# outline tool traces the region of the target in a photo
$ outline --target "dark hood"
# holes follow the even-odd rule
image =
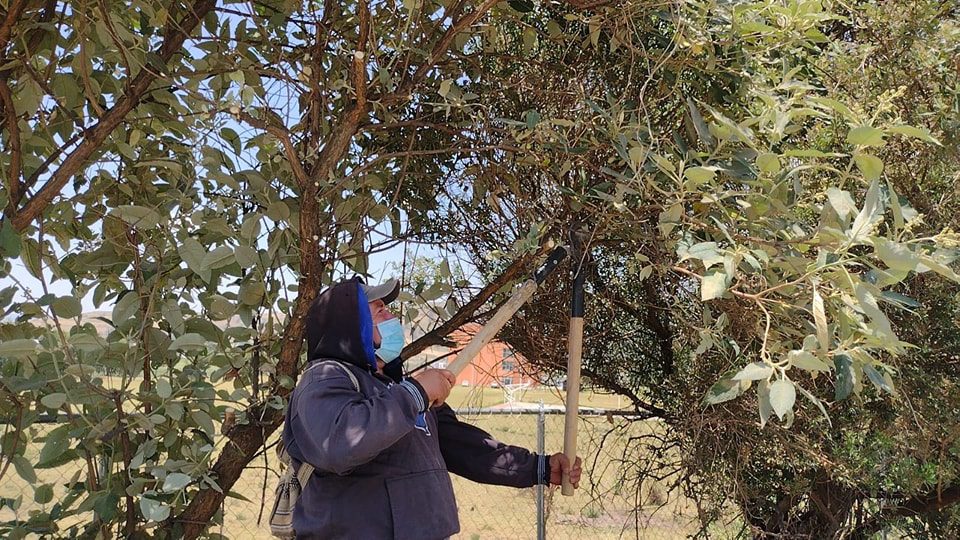
[[[307,343],[308,347],[307,355],[308,361],[322,358],[339,360],[353,364],[364,369],[376,370],[376,363],[373,339],[373,322],[369,311],[368,302],[360,286],[362,280],[358,277],[330,286],[319,295],[309,309],[306,322]]]

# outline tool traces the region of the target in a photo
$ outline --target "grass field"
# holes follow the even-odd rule
[[[557,489],[546,489],[548,538],[635,538],[638,526],[640,538],[679,538],[695,531],[695,513],[687,502],[664,491],[662,485],[646,483],[642,491],[657,494],[646,499],[657,504],[636,506],[633,485],[624,485],[618,459],[627,436],[658,428],[657,423],[633,422],[601,416],[584,416],[580,420],[579,453],[586,458],[585,477],[576,495],[564,498]],[[456,539],[524,539],[536,537],[536,492],[534,488],[520,489],[481,485],[453,476],[462,528]],[[266,462],[262,458],[253,461],[233,489],[242,499],[228,498],[224,505],[224,523],[211,531],[232,538],[270,538],[268,527],[257,523],[264,499],[264,521],[273,499],[277,462],[271,451]],[[76,461],[60,468],[37,470],[38,482],[30,487],[11,469],[0,485],[0,498],[24,497],[17,515],[22,519],[33,509],[48,508],[63,496],[63,486],[80,468],[82,462]],[[537,414],[481,414],[461,415],[462,419],[483,428],[505,443],[536,450]],[[447,401],[455,408],[470,410],[499,405],[506,400],[502,389],[456,387]],[[545,446],[547,453],[561,451],[563,436],[563,415],[547,415],[545,419]],[[514,395],[514,401],[562,405],[562,393],[555,389],[541,388]],[[623,403],[614,395],[585,392],[581,396],[581,407],[616,409]],[[34,487],[47,484],[52,486],[52,500],[43,504],[34,501]],[[598,441],[610,428],[619,430],[617,437],[598,454]],[[15,515],[8,507],[0,510],[0,520],[12,519]],[[90,518],[87,513],[74,522],[81,523]],[[27,451],[39,452],[38,444]]]

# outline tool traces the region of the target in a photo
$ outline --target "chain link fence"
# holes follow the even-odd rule
[[[522,489],[478,484],[452,475],[459,509],[461,532],[453,538],[466,540],[497,539],[535,539],[680,538],[696,533],[698,526],[693,505],[669,492],[666,480],[638,479],[630,461],[643,457],[628,449],[629,441],[659,426],[655,421],[640,421],[593,410],[580,415],[578,453],[584,460],[580,489],[571,498],[561,495],[559,488],[532,488]],[[268,516],[278,475],[278,464],[273,451],[269,450],[252,461],[225,501],[220,514],[214,518],[210,533],[231,539],[269,538]],[[562,451],[564,418],[560,408],[523,404],[513,404],[494,408],[460,411],[460,419],[484,429],[500,441],[537,451],[541,444],[547,454]],[[48,469],[37,469],[37,482],[28,483],[16,474],[6,474],[0,486],[0,496],[4,501],[0,514],[0,521],[25,518],[32,509],[41,508],[48,510],[66,495],[64,486],[76,475],[81,479],[86,472],[76,460],[70,465]],[[73,517],[75,524],[86,523],[93,513],[88,511]],[[122,511],[121,501],[116,501],[118,511]]]
[[[627,462],[637,455],[626,448],[629,438],[657,428],[657,421],[639,421],[598,411],[581,414],[578,433],[578,452],[584,459],[581,487],[572,498],[561,495],[559,488],[532,488],[521,489],[480,484],[452,475],[462,531],[453,538],[458,540],[517,539],[612,539],[616,538],[675,539],[694,534],[699,528],[695,508],[689,502],[668,491],[668,480],[644,480],[639,485]],[[528,404],[526,408],[507,407],[460,411],[457,417],[485,430],[499,441],[538,451],[538,430],[543,429],[543,449],[548,454],[562,451],[564,417],[560,407],[539,407]],[[266,521],[277,476],[273,455],[268,463],[261,459],[252,463],[233,490],[246,499],[230,498],[225,501],[223,526],[214,530],[230,538],[269,537]],[[543,504],[538,510],[538,495],[542,496]],[[266,500],[261,511],[261,501]]]

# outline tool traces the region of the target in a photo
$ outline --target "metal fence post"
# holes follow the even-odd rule
[[[536,489],[537,519],[537,540],[545,540],[546,536],[545,517],[545,490],[546,486],[543,484],[537,484]],[[537,424],[537,451],[541,456],[545,455],[545,422],[544,403],[540,399]]]

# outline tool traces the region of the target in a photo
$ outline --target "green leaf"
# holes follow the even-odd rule
[[[824,405],[820,400],[807,391],[801,386],[797,385],[796,390],[800,392],[803,396],[816,406],[817,406],[828,423],[828,425],[832,427],[832,423]]]
[[[445,97],[449,94],[454,81],[453,79],[446,79],[441,82],[439,86],[438,92],[440,96]]]
[[[156,390],[159,398],[164,400],[168,398],[172,395],[172,387],[168,379],[164,378],[159,378],[156,383]]]
[[[14,228],[10,219],[5,219],[0,222],[0,259],[5,258],[15,258],[19,256],[21,252],[21,245],[20,236]]]
[[[853,361],[847,354],[839,354],[834,357],[834,362],[837,374],[836,377],[835,400],[839,401],[848,397],[851,393],[855,385],[856,379],[853,367]]]
[[[242,303],[246,305],[255,306],[260,304],[266,292],[264,283],[260,281],[248,281],[240,285],[239,298]]]
[[[13,464],[18,475],[25,481],[30,484],[33,484],[37,482],[37,477],[34,469],[31,463],[22,455],[17,455],[12,458]]]
[[[257,250],[248,246],[241,245],[241,246],[236,247],[234,253],[237,264],[242,268],[247,269],[256,266],[259,262],[259,256]]]
[[[864,364],[863,369],[864,373],[871,382],[879,389],[893,395],[895,394],[894,388],[888,382],[871,364]]]
[[[254,502],[251,499],[245,496],[240,493],[231,490],[226,493],[226,497],[233,498],[247,502],[252,503]]]
[[[919,139],[942,147],[942,143],[931,134],[929,130],[908,125],[896,125],[887,128],[886,131],[890,133],[895,133]]]
[[[689,181],[684,185],[688,189],[696,189],[702,185],[711,181],[715,177],[715,172],[712,168],[700,167],[693,167],[685,170],[684,175]]]
[[[678,223],[683,212],[683,206],[679,203],[674,203],[660,213],[659,218],[658,226],[663,236],[668,236]]]
[[[906,271],[915,271],[920,261],[919,257],[905,245],[882,238],[874,240],[875,253],[884,263],[888,267],[895,270]]]
[[[716,143],[715,139],[711,133],[709,127],[706,123],[694,100],[687,96],[687,103],[693,125],[696,132],[701,141],[708,147],[713,147]]]
[[[133,205],[126,205],[122,206],[118,206],[108,214],[117,217],[132,226],[140,230],[146,230],[156,228],[159,224],[161,219],[160,216],[154,209],[146,207]]]
[[[71,296],[65,296],[63,297],[58,297],[52,304],[52,308],[54,312],[58,317],[67,318],[73,318],[78,316],[82,313],[82,308],[80,300]]]
[[[724,272],[713,270],[704,276],[701,282],[701,300],[706,301],[722,297],[728,288],[727,276]]]
[[[252,213],[247,215],[244,219],[240,230],[241,234],[241,238],[249,242],[253,243],[260,234],[262,216],[258,213]]]
[[[778,173],[781,169],[781,165],[780,160],[777,154],[769,153],[762,153],[757,156],[756,161],[757,166],[761,172],[771,175]]]
[[[758,383],[757,394],[758,392],[758,405],[761,427],[762,429],[768,421],[773,411],[770,399],[770,386],[768,381],[763,380]]]
[[[36,503],[42,504],[46,504],[50,502],[53,498],[54,493],[51,484],[43,484],[36,487],[34,491],[34,499]]]
[[[917,300],[896,292],[887,290],[884,290],[881,294],[881,298],[901,308],[918,308],[922,306]]]
[[[631,146],[628,152],[628,156],[630,159],[630,165],[635,170],[639,170],[645,161],[649,151],[646,147],[638,146]]]
[[[870,126],[860,126],[849,131],[847,139],[850,144],[862,146],[881,146],[884,144],[883,135],[883,131]]]
[[[41,467],[52,463],[69,449],[70,444],[69,437],[69,431],[65,429],[55,429],[48,435],[45,443],[40,452],[37,464]]]
[[[201,273],[203,260],[206,253],[205,249],[200,242],[193,238],[186,238],[177,248],[178,253],[183,261],[187,264],[188,268],[199,274]]]
[[[800,369],[813,372],[825,372],[830,371],[830,367],[810,352],[805,350],[793,350],[788,353],[788,359],[791,365]]]
[[[287,204],[282,201],[273,201],[267,208],[265,215],[272,220],[276,222],[286,221],[290,218],[291,212]]]
[[[187,486],[191,481],[191,476],[183,473],[169,473],[166,477],[163,484],[162,491],[169,493],[175,492],[180,490]]]
[[[773,410],[781,420],[793,409],[796,398],[796,390],[793,382],[786,380],[778,380],[770,385],[770,403]]]
[[[877,336],[885,340],[891,340],[895,345],[896,341],[896,336],[892,328],[889,320],[879,307],[875,297],[870,291],[867,285],[860,283],[855,286],[855,293],[858,300],[860,309],[870,318],[871,323],[870,325]]]
[[[743,384],[739,381],[735,381],[729,376],[722,378],[713,385],[711,387],[704,398],[704,404],[711,405],[718,404],[735,398],[742,394],[745,389]]]
[[[716,242],[700,242],[688,247],[682,242],[678,244],[677,251],[680,262],[690,259],[702,260],[705,270],[709,270],[712,265],[724,263],[724,256],[718,252],[718,246]]]
[[[36,341],[32,339],[21,339],[13,339],[0,342],[0,357],[17,358],[33,355],[37,352],[38,345]]]
[[[849,234],[851,242],[857,242],[865,240],[870,233],[876,221],[881,215],[883,207],[879,199],[879,185],[877,181],[873,180],[870,185],[867,192],[863,208],[857,216],[850,228]]]
[[[52,393],[42,397],[40,401],[42,405],[50,409],[58,410],[66,401],[67,397],[65,393]]]
[[[112,321],[115,326],[118,326],[136,315],[140,307],[139,296],[136,291],[128,291],[118,300],[113,309],[112,314]]]
[[[140,508],[144,518],[150,521],[160,522],[166,520],[169,516],[171,510],[169,506],[159,501],[145,497],[140,498]]]
[[[96,513],[99,517],[105,521],[109,521],[118,515],[119,499],[119,495],[113,492],[107,492],[98,497],[93,506]]]
[[[858,209],[851,195],[848,191],[842,190],[832,187],[827,190],[828,199],[830,204],[841,219],[845,224],[849,217],[857,213]]]
[[[734,375],[732,379],[737,381],[746,380],[758,380],[767,379],[773,372],[773,367],[769,364],[762,362],[754,362],[749,364]]]
[[[178,337],[172,341],[169,347],[169,350],[199,350],[205,348],[207,342],[205,338],[199,334],[195,333],[187,333]]]
[[[212,251],[204,255],[203,259],[200,266],[203,271],[207,271],[217,269],[231,264],[235,261],[234,250],[229,246],[220,246]]]
[[[825,355],[829,350],[830,346],[830,342],[826,317],[824,306],[824,302],[817,288],[814,288],[813,293],[812,308],[816,327],[817,337],[820,347],[821,353]]]
[[[810,100],[840,114],[847,120],[852,121],[857,121],[858,117],[848,106],[834,99],[822,97],[814,97]]]
[[[213,421],[209,414],[201,410],[196,410],[191,413],[191,417],[196,424],[209,436],[211,437],[215,436],[215,430]]]
[[[864,176],[867,181],[874,181],[879,179],[884,168],[884,162],[875,156],[865,153],[856,153],[854,156],[854,160],[858,168]]]
[[[932,270],[941,275],[956,282],[960,283],[960,276],[954,271],[951,268],[932,257],[928,256],[922,256],[921,261],[917,268],[917,272],[925,272],[929,270]]]

